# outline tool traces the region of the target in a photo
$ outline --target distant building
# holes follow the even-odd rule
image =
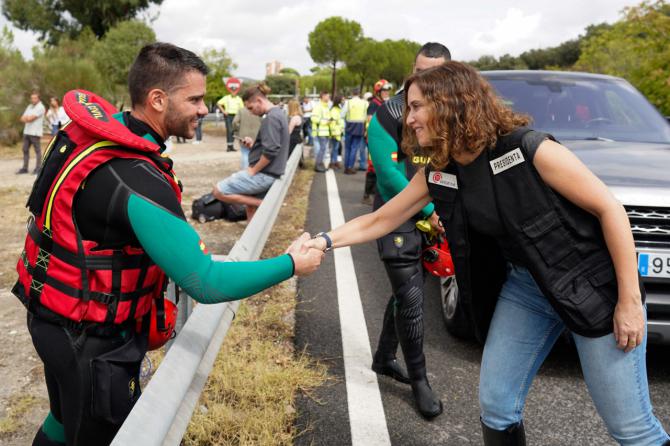
[[[277,75],[282,70],[283,66],[279,61],[271,61],[273,62],[266,63],[266,76],[271,75]]]

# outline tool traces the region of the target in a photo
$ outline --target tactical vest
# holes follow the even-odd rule
[[[618,297],[615,271],[598,219],[561,196],[544,183],[534,166],[523,143],[523,137],[530,129],[522,128],[498,139],[496,146],[481,155],[487,158],[498,214],[509,238],[519,247],[525,264],[545,296],[568,328],[580,335],[597,338],[613,331],[613,313]],[[440,173],[426,167],[426,181],[436,210],[444,225],[455,266],[459,296],[471,316],[477,339],[484,341],[499,292],[506,278],[506,262],[494,238],[478,233],[468,225],[468,217],[459,194],[459,166],[452,162]],[[646,296],[640,280],[640,287],[643,302]]]
[[[170,160],[159,155],[157,144],[134,134],[112,116],[117,110],[102,98],[84,90],[75,90],[66,94],[63,104],[72,121],[54,137],[47,148],[42,170],[35,182],[27,205],[32,213],[23,251],[17,265],[19,278],[12,291],[30,311],[59,317],[77,323],[86,322],[116,324],[137,320],[150,311],[153,299],[161,297],[166,283],[165,275],[140,247],[126,246],[121,249],[97,249],[97,242],[82,239],[74,217],[74,202],[76,194],[84,185],[90,173],[102,164],[115,158],[141,159],[150,162],[161,172],[171,185],[177,197],[181,201],[181,190],[172,170]]]

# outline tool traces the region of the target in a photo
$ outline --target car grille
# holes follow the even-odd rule
[[[637,248],[670,249],[670,208],[655,208],[637,207],[625,206],[629,218],[633,235]]]

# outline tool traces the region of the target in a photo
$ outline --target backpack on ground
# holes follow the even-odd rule
[[[197,220],[202,223],[218,219],[225,219],[228,221],[240,221],[246,219],[246,211],[243,205],[225,203],[218,200],[214,197],[212,193],[208,193],[199,198],[194,200],[192,204],[192,218]]]

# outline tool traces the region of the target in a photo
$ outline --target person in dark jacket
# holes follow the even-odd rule
[[[590,395],[611,436],[622,445],[669,445],[670,438],[656,417],[651,406],[645,365],[646,321],[644,290],[639,280],[633,238],[625,210],[605,186],[571,151],[557,142],[551,135],[527,129],[529,118],[511,111],[496,95],[494,90],[471,66],[453,61],[412,75],[405,83],[406,103],[403,148],[410,156],[416,152],[430,156],[430,165],[415,175],[408,186],[380,209],[313,238],[307,245],[322,249],[342,247],[373,240],[393,230],[433,201],[441,222],[436,229],[445,233],[453,255],[459,292],[476,322],[476,332],[485,343],[480,376],[480,412],[485,445],[525,445],[523,410],[531,382],[557,339],[566,327],[572,333]]]

